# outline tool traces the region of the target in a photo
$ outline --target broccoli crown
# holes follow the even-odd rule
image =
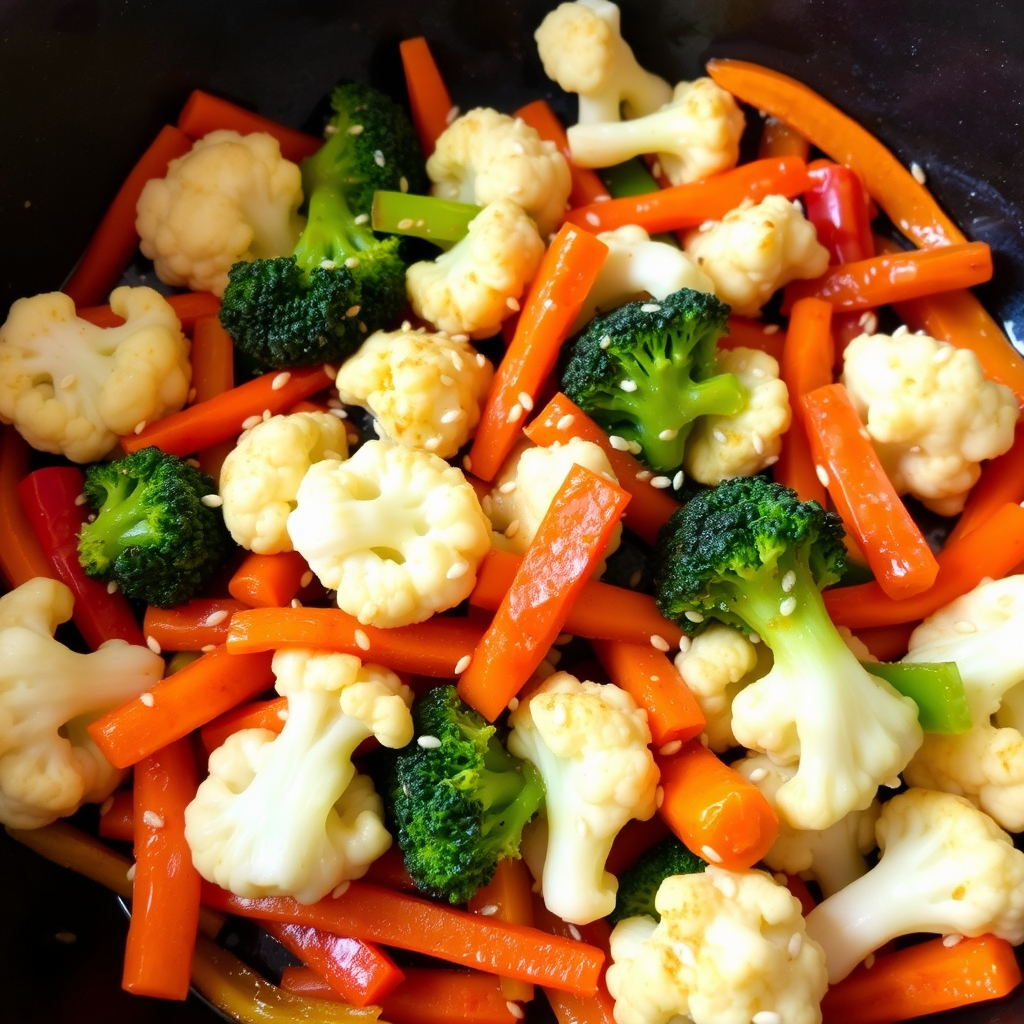
[[[816,590],[838,581],[845,570],[844,532],[840,518],[813,501],[801,501],[796,492],[761,476],[731,479],[694,497],[672,515],[659,534],[656,585],[657,603],[663,614],[691,634],[702,631],[707,615],[743,629],[762,632],[768,622],[777,620],[789,597],[802,600],[808,588]]]
[[[644,915],[651,917],[660,922],[661,916],[655,908],[655,897],[664,879],[677,875],[703,872],[707,866],[705,861],[694,854],[676,837],[672,836],[655,845],[643,853],[635,865],[620,875],[615,907],[609,918],[612,925],[626,918]]]
[[[150,446],[113,462],[90,465],[86,470],[85,497],[97,514],[94,521],[83,526],[79,540],[79,561],[89,577],[116,583],[125,595],[158,607],[169,607],[188,600],[208,583],[234,549],[219,508],[208,507],[201,499],[218,491],[212,478],[181,459]]]
[[[458,698],[454,685],[435,687],[412,708],[417,737],[435,737],[441,745],[434,747],[412,744],[396,753],[387,790],[389,809],[397,828],[397,840],[411,878],[424,893],[454,903],[463,903],[491,879],[499,857],[518,857],[522,830],[539,808],[544,798],[544,785],[535,767],[510,755],[498,739],[495,728]]]
[[[688,434],[698,416],[713,414],[732,415],[743,409],[748,394],[735,375],[719,373],[715,362],[716,342],[724,332],[729,308],[712,295],[683,288],[664,299],[631,302],[593,320],[575,342],[561,380],[562,390],[609,433],[639,445],[639,456],[650,468],[667,473],[681,465]]]

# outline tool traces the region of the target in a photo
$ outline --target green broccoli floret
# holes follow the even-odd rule
[[[544,798],[544,785],[535,767],[508,754],[493,727],[460,700],[453,685],[442,685],[432,690],[412,707],[417,738],[436,737],[439,747],[414,743],[395,754],[386,798],[397,829],[397,842],[403,853],[407,870],[418,887],[430,896],[462,904],[491,879],[500,857],[518,858],[522,830],[538,810]]]
[[[188,600],[205,586],[235,548],[225,526],[220,509],[203,504],[202,497],[218,493],[213,478],[181,459],[151,446],[109,463],[88,466],[84,491],[87,502],[97,513],[95,520],[83,527],[79,540],[79,560],[88,577],[116,583],[125,595],[158,607],[170,607]]]
[[[381,189],[423,189],[425,182],[422,155],[413,129],[402,109],[385,95],[366,85],[344,84],[333,91],[327,141],[319,151],[302,163],[303,189],[308,201],[308,221],[292,256],[236,263],[230,270],[219,319],[242,351],[267,367],[293,367],[343,359],[356,350],[368,333],[390,324],[405,304],[405,264],[399,252],[401,238],[378,238],[368,223],[374,192]]]
[[[613,925],[629,917],[646,915],[660,922],[661,916],[655,908],[655,897],[663,881],[670,876],[703,872],[707,866],[705,861],[691,852],[680,840],[672,836],[655,845],[643,853],[635,865],[620,875],[615,907],[608,920]]]
[[[719,373],[715,362],[716,342],[723,333],[730,308],[711,295],[683,288],[664,299],[632,302],[594,319],[575,342],[561,381],[562,391],[609,433],[639,447],[638,456],[655,471],[670,472],[682,465],[686,440],[697,417],[712,414],[731,415],[743,410],[748,394],[735,375]]]

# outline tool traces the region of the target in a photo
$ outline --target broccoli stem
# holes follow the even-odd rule
[[[335,264],[343,264],[345,260],[373,246],[376,241],[368,225],[357,224],[349,205],[340,190],[320,185],[310,196],[307,224],[294,251],[294,255],[298,265],[308,280],[310,273],[327,262]]]
[[[599,175],[613,198],[625,198],[657,192],[660,187],[643,160],[638,157],[600,170]],[[680,248],[678,240],[672,233],[664,232],[650,237],[654,240],[671,245],[675,248]]]
[[[91,538],[101,540],[105,556],[112,561],[129,547],[159,542],[162,536],[161,531],[155,529],[149,519],[150,503],[143,500],[146,488],[137,486],[137,482],[123,477],[124,486],[108,493],[95,521],[86,527]]]
[[[431,197],[391,191],[377,191],[374,195],[371,216],[371,222],[374,230],[395,234],[408,235],[426,239],[446,249],[467,235],[469,223],[481,212],[481,206]]]

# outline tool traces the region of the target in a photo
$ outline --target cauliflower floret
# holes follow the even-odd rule
[[[547,678],[510,716],[509,752],[534,764],[544,780],[546,791],[547,844],[541,877],[542,896],[548,909],[569,923],[584,924],[608,915],[614,906],[618,880],[604,868],[617,832],[631,819],[647,820],[654,815],[659,772],[648,745],[652,739],[645,717],[629,694],[613,685],[583,682],[562,671]]]
[[[618,480],[605,453],[598,445],[580,438],[572,438],[564,444],[540,447],[524,443],[516,447],[505,463],[484,503],[484,509],[491,522],[493,546],[522,555],[532,543],[543,518],[573,465],[580,465],[617,484]],[[616,523],[604,554],[594,573],[594,578],[600,578],[606,567],[606,560],[620,547],[622,524]]]
[[[437,139],[434,153],[427,159],[426,170],[432,184],[432,194],[439,197],[486,206],[502,198],[510,199],[524,209],[535,221],[542,237],[546,238],[561,222],[571,187],[568,164],[553,142],[542,140],[535,130],[523,122],[488,108],[476,108],[456,119]]]
[[[337,605],[364,624],[386,627],[416,623],[463,601],[474,587],[477,567],[490,547],[490,527],[473,489],[459,469],[450,466],[436,455],[381,441],[368,441],[346,462],[324,461],[312,465],[301,482],[287,527],[293,543],[325,586],[337,590]]]
[[[390,670],[376,665],[363,665],[355,656],[294,648],[276,651],[273,662],[277,691],[288,698],[288,717],[279,736],[265,729],[245,729],[234,734],[209,756],[209,775],[185,811],[185,837],[200,875],[240,896],[291,895],[304,904],[316,902],[343,881],[360,877],[392,843],[383,823],[383,805],[369,777],[357,775],[351,756],[362,740],[374,735],[385,747],[400,748],[412,740],[411,691]]]
[[[980,475],[980,463],[1010,449],[1019,412],[1016,398],[1010,388],[987,380],[975,353],[900,328],[892,335],[863,335],[853,340],[845,351],[843,381],[889,477],[899,494],[911,494],[940,516],[960,513],[970,490]]]
[[[448,251],[434,260],[415,263],[406,271],[406,289],[413,312],[440,330],[455,334],[465,334],[476,339],[492,337],[511,313],[539,266],[545,246],[534,223],[518,204],[511,200],[499,198],[489,204],[470,222],[467,235]]]
[[[324,459],[344,460],[348,454],[346,427],[338,418],[327,413],[302,413],[276,415],[245,432],[224,461],[220,476],[220,493],[225,524],[237,544],[262,555],[294,550],[287,529],[287,518],[295,506],[298,487],[309,466]]]
[[[664,173],[672,185],[693,182],[736,166],[739,154],[739,141],[744,129],[744,117],[732,96],[709,78],[703,77],[690,82],[678,82],[669,102],[658,111],[630,121],[581,124],[570,127],[567,133],[572,159],[578,167],[607,167],[645,153],[656,153]]]
[[[870,953],[898,936],[922,932],[975,936],[991,933],[1016,945],[1024,941],[1024,853],[1015,849],[1008,835],[963,797],[913,788],[885,803],[875,829],[882,856],[873,869],[818,905],[807,917],[807,933],[824,948],[830,985],[839,981]]]
[[[443,332],[428,334],[415,331],[381,332],[371,335],[356,354],[342,364],[335,382],[342,402],[366,407],[377,419],[387,438],[446,459],[453,457],[471,436],[481,417],[481,409],[493,379],[493,366],[467,342],[453,339]]]
[[[118,435],[131,433],[139,424],[152,423],[184,407],[191,378],[189,346],[173,308],[152,288],[119,287],[110,294],[111,311],[127,320],[122,326],[102,329],[76,317],[73,299],[59,291],[16,300],[0,332],[0,422],[11,423],[35,449],[64,455],[76,463],[100,460],[117,444]]]
[[[637,62],[631,49],[621,36],[619,7],[606,0],[579,0],[564,3],[546,15],[534,35],[545,73],[565,91],[579,94],[579,123],[619,121],[620,107],[625,102],[629,116],[641,116],[654,111],[670,100],[672,88],[665,80],[644,70]]]
[[[617,1024],[666,1024],[671,1020],[689,1020],[697,1024],[747,1024],[770,1018],[790,1024],[821,1024],[820,1004],[827,987],[825,960],[821,947],[807,936],[799,901],[763,871],[732,872],[710,865],[703,873],[670,876],[659,887],[655,903],[662,920],[657,924],[649,917],[629,918],[617,924],[610,937],[612,962],[607,971],[607,986],[615,1001],[614,1015]]]
[[[777,195],[767,197],[760,204],[741,206],[729,212],[721,221],[708,223],[686,235],[685,249],[714,283],[716,296],[730,305],[735,315],[757,316],[764,304],[778,288],[797,278],[813,279],[825,272],[829,261],[828,251],[818,243],[814,226],[808,222],[797,204]]]
[[[734,373],[748,393],[748,399],[742,411],[733,415],[708,415],[698,419],[688,439],[684,466],[689,475],[701,483],[712,486],[732,477],[754,475],[777,461],[781,448],[781,437],[790,426],[792,417],[786,384],[780,379],[778,362],[770,355],[760,350],[738,347],[718,350],[716,357],[719,373]]]
[[[36,828],[73,813],[85,802],[102,802],[121,782],[125,773],[113,767],[88,736],[86,722],[152,688],[163,677],[164,661],[147,648],[113,640],[91,654],[74,653],[52,637],[58,625],[71,618],[74,598],[68,586],[50,579],[36,577],[0,598],[0,823],[16,829]]]
[[[217,130],[196,141],[189,153],[170,162],[166,177],[148,180],[138,200],[136,225],[143,255],[153,260],[157,275],[164,283],[222,295],[228,283],[228,271],[235,262],[284,256],[292,253],[305,221],[297,212],[303,198],[300,168],[281,156],[279,143],[271,135],[260,133],[241,135],[233,131]]]

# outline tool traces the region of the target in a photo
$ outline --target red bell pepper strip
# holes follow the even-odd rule
[[[18,491],[18,485],[27,472],[30,461],[30,448],[11,424],[0,428],[0,539],[0,569],[11,587],[16,587],[36,577],[57,578],[56,571],[43,552],[35,533],[27,518]]]

